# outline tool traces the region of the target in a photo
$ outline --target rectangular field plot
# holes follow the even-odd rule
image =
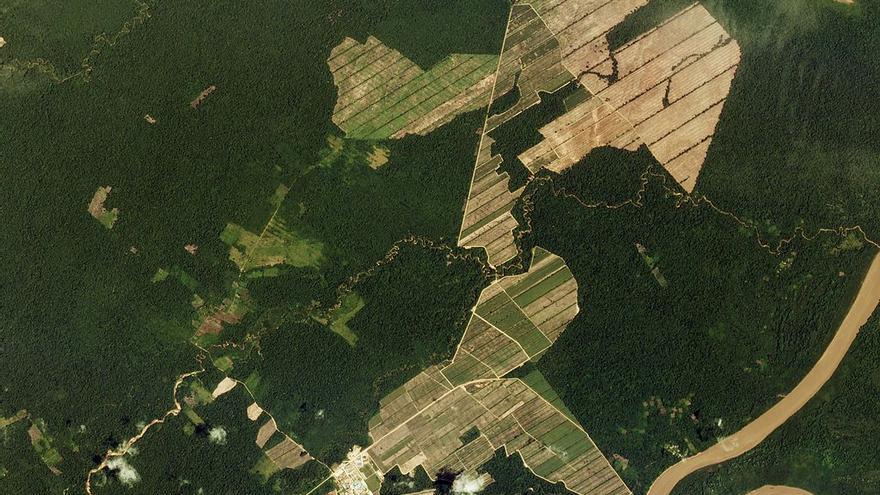
[[[407,134],[425,134],[450,121],[457,115],[487,105],[494,82],[498,59],[497,55],[452,54],[427,71],[423,70],[399,52],[388,47],[374,37],[369,37],[364,45],[348,37],[332,50],[328,63],[338,90],[338,96],[333,115],[333,122],[343,129],[348,137],[359,139],[376,139],[399,138]]]
[[[623,495],[629,491],[580,425],[523,382],[516,379],[490,379],[455,388],[452,392],[419,413],[368,448],[369,455],[383,473],[397,465],[405,475],[421,464],[429,474],[444,469],[473,472],[492,457],[495,450],[503,447],[508,455],[520,453],[525,465],[536,474],[552,482],[562,481],[568,489],[580,494]],[[474,432],[478,434],[464,440],[465,435]]]
[[[460,246],[483,247],[488,251],[490,265],[497,265],[517,255],[512,232],[518,225],[510,212],[522,192],[522,188],[509,192],[509,175],[505,172],[497,172],[503,158],[492,153],[493,140],[488,136],[489,132],[540,102],[539,92],[553,93],[574,79],[574,75],[562,65],[562,52],[558,41],[530,5],[513,5],[505,37],[504,46],[498,65],[492,94],[493,106],[516,87],[519,96],[506,108],[498,109],[496,114],[489,116],[484,127],[475,165],[475,172],[467,202],[459,242]]]
[[[595,148],[606,145],[633,150],[644,142],[657,159],[686,191],[692,191],[713,136],[740,60],[740,47],[703,6],[694,4],[682,10],[663,23],[612,52],[608,48],[605,36],[626,14],[646,4],[648,0],[615,0],[606,3],[589,0],[568,0],[561,2],[537,2],[532,4],[562,43],[563,63],[594,96],[578,105],[540,130],[545,140],[519,156],[532,173],[544,167],[557,171],[570,167]],[[580,20],[576,13],[589,17]]]
[[[442,369],[442,373],[454,387],[476,380],[502,377],[531,359],[538,356],[552,344],[578,312],[577,295],[577,284],[565,262],[559,257],[539,247],[533,251],[533,259],[528,273],[503,278],[482,292],[451,364]]]
[[[475,309],[475,314],[516,341],[531,358],[546,348],[550,346],[551,342],[531,321],[523,311],[500,286],[495,291],[493,286],[483,292],[480,302]]]

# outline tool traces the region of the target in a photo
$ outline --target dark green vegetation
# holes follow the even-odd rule
[[[180,494],[225,493],[267,494],[274,493],[305,493],[330,474],[328,469],[313,461],[295,470],[277,470],[255,443],[258,429],[269,417],[263,416],[254,422],[248,420],[245,411],[252,401],[244,389],[239,386],[210,403],[204,403],[186,387],[182,387],[181,401],[187,394],[197,401],[193,406],[186,405],[184,413],[170,419],[150,432],[149,439],[138,443],[135,454],[124,456],[125,463],[137,473],[137,482],[127,478],[121,465],[107,470],[93,478],[95,494],[127,493],[136,494],[176,493]],[[271,447],[283,438],[277,433],[266,446]],[[208,391],[213,385],[204,385]]]
[[[54,69],[54,75],[63,78],[82,70],[91,49],[103,49],[123,27],[126,22],[132,22],[142,11],[144,5],[134,0],[100,0],[88,2],[53,2],[46,0],[9,0],[0,5],[0,25],[7,44],[0,53],[0,65],[13,60],[23,63],[35,62],[45,69]]]
[[[880,170],[877,166],[880,153],[880,65],[880,3],[857,1],[854,7],[831,1],[708,0],[703,3],[741,46],[743,57],[697,185],[698,192],[707,195],[719,206],[753,222],[771,238],[785,237],[799,225],[809,230],[842,225],[862,225],[871,238],[880,238]]]
[[[49,475],[48,468],[30,442],[27,431],[31,424],[30,419],[23,419],[0,429],[0,488],[9,493],[57,493],[63,490],[64,482],[57,477]],[[15,411],[0,409],[0,425],[2,425],[4,416],[13,416]]]
[[[0,257],[3,261],[0,336],[4,359],[0,361],[0,412],[9,415],[22,408],[43,419],[61,457],[59,477],[52,476],[24,439],[13,440],[16,473],[8,475],[20,493],[81,492],[85,473],[103,453],[138,432],[136,425],[160,416],[172,406],[171,385],[180,373],[198,368],[192,338],[192,290],[212,306],[226,297],[239,273],[219,235],[230,222],[259,234],[276,206],[268,201],[279,184],[305,179],[327,197],[306,204],[324,215],[319,224],[330,258],[326,275],[310,269],[291,270],[278,279],[280,292],[253,290],[253,317],[227,334],[240,339],[252,326],[276,328],[289,319],[288,306],[335,298],[336,284],[383,257],[394,241],[411,234],[450,238],[456,232],[472,164],[479,116],[466,116],[436,135],[387,144],[393,157],[382,169],[336,164],[304,178],[302,172],[321,161],[329,136],[338,133],[330,118],[336,94],[326,62],[332,48],[345,37],[376,33],[381,21],[386,38],[405,4],[388,1],[311,2],[307,10],[276,0],[253,3],[148,1],[149,18],[90,57],[91,77],[54,85],[39,68],[24,73],[10,58],[43,57],[60,72],[76,70],[99,32],[112,33],[139,12],[135,2],[67,2],[61,7],[42,2],[6,3],[0,19],[8,43],[0,55],[0,114],[15,117],[0,119],[3,231],[0,235]],[[436,310],[459,314],[482,282],[477,268],[461,274],[455,266],[429,279],[462,283],[449,305]],[[465,51],[491,50],[491,43],[479,41],[473,50],[461,49],[473,35],[502,37],[482,26],[471,34],[461,22],[430,50]],[[119,209],[119,221],[108,231],[85,211],[98,186],[113,186],[106,207]],[[413,321],[390,311],[382,323],[403,335],[413,331]],[[444,294],[434,286],[397,287],[410,300]],[[420,327],[443,343],[442,355],[458,326]],[[403,353],[396,366],[416,373],[428,357]],[[188,104],[209,84],[218,87],[195,111]],[[150,281],[161,266],[176,275],[161,284]],[[326,390],[337,378],[336,368],[319,376]],[[343,340],[316,324],[309,325],[327,339]],[[503,25],[507,9],[500,9],[495,25]],[[196,256],[183,250],[188,243],[199,246]],[[290,340],[301,337],[294,332],[280,332]],[[432,310],[416,305],[430,320]],[[158,121],[151,125],[143,118],[148,114]],[[333,179],[351,188],[324,183]],[[261,349],[270,356],[270,340]],[[306,199],[304,184],[296,192]],[[374,397],[368,382],[365,397]],[[370,318],[367,307],[358,318]]]
[[[495,481],[479,492],[484,495],[572,495],[561,482],[554,484],[534,475],[529,469],[525,467],[521,456],[517,454],[507,457],[502,448],[495,452],[495,456],[480,468],[480,472],[488,472]]]
[[[626,152],[610,147],[601,147],[593,150],[566,172],[564,183],[556,182],[564,188],[569,184],[588,185],[576,191],[578,199],[589,205],[618,205],[636,198],[643,185],[643,177],[649,169],[659,170],[656,160],[646,147],[642,146],[635,152]]]
[[[386,8],[370,20],[376,24],[367,32],[403,54],[426,71],[448,55],[454,53],[485,54],[500,54],[509,8],[509,0],[450,0],[439,2],[431,0],[385,0]]]
[[[380,491],[380,495],[402,495],[432,488],[434,484],[422,466],[418,466],[412,475],[403,475],[397,467],[386,473]]]
[[[649,160],[645,152],[603,151],[606,160],[586,160],[564,175],[541,173],[548,179],[533,182],[525,193],[530,199],[531,232],[524,237],[525,248],[535,243],[564,258],[581,288],[581,312],[537,366],[609,459],[617,455],[619,473],[634,491],[642,493],[662,469],[676,461],[678,454],[692,453],[715,443],[717,436],[734,431],[776,401],[777,394],[790,390],[817,359],[846,309],[874,250],[854,236],[821,235],[815,241],[795,240],[778,256],[760,247],[751,232],[705,205],[679,204],[680,196],[664,187],[675,183],[666,174],[651,176],[639,206],[585,208],[573,197],[596,198],[593,177],[623,173],[619,164],[628,159],[639,163],[623,169],[634,175]],[[603,194],[614,193],[619,200],[638,183],[636,175],[600,184]]]
[[[693,4],[694,0],[654,0],[644,6],[628,16],[624,20],[609,31],[606,36],[609,50],[614,51],[634,40],[646,32],[665,22],[683,9]]]
[[[323,243],[328,261],[321,269],[321,276],[331,290],[350,275],[365,269],[384,256],[395,242],[412,235],[453,243],[461,222],[462,198],[466,197],[479,135],[474,132],[482,123],[482,111],[476,111],[461,116],[427,136],[408,136],[398,141],[385,142],[381,145],[388,149],[388,162],[377,169],[371,168],[364,156],[364,143],[344,141],[338,153],[327,151],[321,166],[311,168],[292,180],[287,199],[278,213],[288,227]]]
[[[431,249],[403,244],[397,257],[353,287],[365,302],[364,307],[346,324],[356,336],[356,345],[352,346],[342,337],[313,320],[287,323],[261,339],[262,355],[252,354],[250,360],[236,365],[232,373],[250,384],[260,404],[273,412],[279,422],[279,427],[296,435],[309,452],[328,463],[339,461],[353,444],[368,445],[367,422],[378,409],[379,399],[428,366],[451,356],[462,335],[468,314],[485,282],[478,261],[450,259],[442,249]]]
[[[511,108],[519,101],[521,94],[518,83],[521,76],[521,71],[516,73],[512,88],[502,95],[495,95],[489,110],[489,115],[492,116],[502,114]]]
[[[544,138],[538,130],[566,111],[565,98],[577,91],[576,83],[571,83],[553,93],[540,92],[541,102],[520,113],[516,117],[488,133],[495,141],[492,148],[493,154],[501,155],[504,161],[498,169],[508,172],[510,179],[508,186],[511,191],[515,190],[525,185],[530,175],[529,171],[518,158],[518,155],[540,142]]]
[[[765,484],[784,485],[801,488],[815,494],[870,494],[880,492],[880,453],[875,444],[880,433],[876,413],[880,405],[880,375],[877,364],[880,353],[880,320],[875,316],[861,331],[857,339],[833,377],[805,407],[753,450],[736,459],[686,478],[673,493],[680,495],[721,495],[746,493]]]

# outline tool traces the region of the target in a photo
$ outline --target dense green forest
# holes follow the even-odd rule
[[[751,221],[772,238],[783,237],[800,225],[812,232],[820,227],[861,225],[872,239],[880,238],[880,174],[877,165],[880,155],[880,69],[880,2],[858,0],[854,5],[822,0],[707,0],[702,2],[741,46],[742,61],[735,78],[707,158],[697,184],[697,192],[709,197],[719,206]]]
[[[336,164],[303,175],[325,157],[328,136],[340,133],[329,120],[337,94],[325,60],[344,36],[363,38],[370,33],[407,44],[406,55],[498,51],[507,12],[488,1],[471,5],[484,10],[469,23],[458,22],[441,37],[413,38],[412,26],[451,23],[459,8],[430,2],[346,1],[311,2],[308,9],[293,9],[289,2],[266,0],[245,5],[233,2],[174,2],[158,0],[144,4],[71,1],[60,7],[22,1],[0,9],[0,21],[7,44],[0,53],[0,113],[13,117],[0,120],[0,171],[3,175],[3,231],[0,235],[0,257],[4,260],[1,335],[4,356],[16,356],[0,361],[0,410],[9,415],[22,408],[44,421],[61,457],[59,477],[52,476],[14,425],[2,434],[20,455],[1,467],[19,472],[21,492],[81,491],[84,474],[102,454],[137,432],[137,424],[159,416],[171,407],[171,387],[178,374],[201,367],[192,346],[193,290],[211,304],[225,298],[239,273],[219,235],[230,222],[259,234],[275,208],[268,200],[280,184],[303,180],[298,195],[325,218],[304,216],[330,243],[327,272],[293,268],[277,280],[284,293],[253,283],[255,314],[229,335],[237,338],[254,323],[285,321],[289,314],[273,309],[320,299],[332,304],[338,283],[382,258],[395,241],[414,234],[447,241],[457,232],[477,139],[480,114],[465,115],[433,136],[387,143],[390,162],[375,172],[363,163]],[[86,212],[90,199],[100,185],[113,187],[105,206],[119,209],[118,221],[109,231]],[[478,268],[461,275],[453,266],[451,274],[432,276],[461,285],[452,302],[473,297],[483,282]],[[90,76],[55,84],[52,75],[29,63],[41,58],[63,76],[76,71],[88,55]],[[151,283],[159,267],[186,275],[190,288],[178,283]],[[383,323],[405,332],[412,321],[390,311]],[[209,84],[218,87],[196,110],[189,103]],[[436,333],[445,353],[449,333],[462,330],[452,325]],[[399,289],[412,301],[414,290],[429,298],[423,285]],[[144,6],[150,12],[144,23],[130,23]],[[101,32],[113,37],[113,44],[93,41]],[[312,322],[325,338],[339,338]],[[183,249],[196,244],[195,256]]]
[[[425,136],[411,135],[397,141],[390,141],[380,144],[388,150],[388,162],[377,169],[369,167],[365,151],[357,149],[375,145],[343,140],[341,153],[331,153],[322,166],[312,167],[291,181],[290,191],[277,216],[290,228],[322,243],[327,260],[319,269],[327,287],[333,288],[351,275],[367,268],[383,257],[395,242],[410,236],[426,237],[439,242],[454,243],[462,217],[462,198],[466,196],[473,167],[473,154],[480,136],[474,132],[481,124],[482,112],[476,111],[459,117],[449,124]],[[269,284],[284,283],[297,284],[287,276],[287,280],[262,282]],[[323,299],[319,293],[312,298]]]
[[[0,7],[0,21],[3,36],[7,43],[0,52],[0,66],[11,61],[44,61],[39,69],[54,69],[54,75],[63,78],[82,70],[84,59],[89,58],[89,52],[94,46],[104,47],[120,31],[127,22],[131,23],[142,14],[144,5],[134,0],[127,1],[107,0],[51,2],[22,0],[7,0]],[[95,38],[103,33],[107,35],[99,40]],[[64,28],[55,28],[61,22]]]
[[[574,495],[561,483],[551,483],[535,475],[524,464],[522,458],[518,453],[507,457],[503,449],[499,449],[487,463],[480,467],[479,471],[489,473],[495,481],[479,492],[483,495]]]
[[[311,320],[288,322],[260,339],[261,352],[237,364],[232,374],[250,384],[260,403],[275,414],[281,428],[295,435],[312,454],[328,463],[338,462],[353,445],[368,446],[367,422],[378,410],[379,399],[430,365],[451,357],[463,333],[469,312],[482,288],[487,284],[480,261],[450,258],[443,249],[432,249],[403,244],[397,257],[353,287],[366,304],[347,324],[357,338],[354,346],[325,326]]]
[[[29,419],[0,428],[0,492],[81,494],[84,476],[105,454],[173,406],[171,391],[176,376],[209,364],[193,343],[194,294],[215,305],[244,284],[221,233],[231,223],[259,235],[272,217],[323,248],[316,266],[279,266],[267,277],[247,281],[251,311],[240,324],[224,328],[210,357],[228,353],[233,376],[246,380],[283,428],[323,461],[337,461],[354,444],[367,444],[366,424],[380,397],[425,367],[450,356],[463,331],[464,318],[488,280],[481,254],[454,249],[485,111],[470,112],[430,134],[385,142],[346,141],[330,119],[337,92],[325,61],[342,38],[375,36],[426,69],[451,53],[499,53],[508,11],[507,0],[319,0],[298,7],[284,0],[206,2],[74,0],[59,3],[13,0],[0,6],[0,115],[2,213],[0,295],[0,418],[26,408]],[[582,313],[537,365],[604,451],[637,492],[680,453],[701,449],[759,412],[798,379],[823,348],[873,252],[861,237],[823,234],[811,242],[798,238],[777,255],[760,248],[752,233],[706,206],[694,206],[666,189],[659,166],[644,149],[634,153],[597,149],[565,175],[539,174],[518,208],[524,250],[538,243],[564,257],[581,284]],[[862,224],[871,238],[879,237],[880,157],[880,4],[866,0],[849,7],[829,0],[704,0],[704,4],[742,46],[743,59],[696,190],[755,226],[770,240],[789,236],[795,228]],[[720,494],[765,480],[803,481],[819,493],[879,490],[868,439],[877,436],[863,397],[876,395],[875,338],[863,335],[845,370],[805,414],[748,457],[688,481],[695,490]],[[185,431],[190,420],[180,415],[143,439],[131,460],[143,479],[132,490],[111,479],[98,493],[221,491],[300,491],[327,473],[318,462],[262,482],[247,470],[260,458],[249,439],[255,427],[237,412],[246,398],[230,395],[198,412],[230,435],[223,449]],[[525,184],[529,174],[514,156],[540,140],[537,130],[564,109],[567,86],[492,133],[514,188]],[[365,304],[346,324],[357,337],[354,346],[322,323],[349,277],[375,266],[397,244],[400,254],[353,285]],[[639,10],[607,36],[611,47],[620,46],[669,15],[683,2],[658,0]],[[499,481],[487,490],[561,493],[560,487],[544,486],[513,460],[496,458],[487,467]],[[120,210],[110,231],[87,213],[89,201],[100,186],[113,187],[105,206]],[[643,171],[654,168],[639,203],[614,210],[582,207],[583,203],[621,204],[641,190]],[[33,447],[26,436],[31,424],[39,424],[48,443]],[[166,268],[183,283],[152,283],[158,268]],[[368,155],[377,148],[387,151],[388,162],[373,169]],[[195,110],[189,102],[212,84],[216,90]],[[290,187],[279,208],[270,200],[281,184]],[[495,113],[515,101],[516,89],[496,102]]]
[[[792,388],[821,353],[852,298],[874,250],[855,236],[822,235],[812,241],[797,238],[778,256],[760,247],[752,232],[705,205],[684,202],[672,179],[654,162],[654,171],[637,203],[615,208],[582,206],[598,192],[620,199],[637,184],[639,169],[653,159],[644,151],[603,150],[562,175],[543,172],[528,187],[518,213],[532,229],[522,233],[522,246],[540,245],[564,258],[580,285],[580,313],[537,366],[609,459],[620,457],[616,467],[632,489],[643,494],[652,479],[681,455],[691,454],[715,443],[717,437],[735,430],[776,401],[776,395]],[[604,183],[591,180],[596,176],[625,172],[634,176]],[[639,165],[620,168],[624,160],[635,160]]]
[[[552,93],[539,93],[541,102],[525,110],[509,121],[495,129],[488,134],[495,140],[492,149],[493,154],[501,155],[504,160],[498,170],[506,172],[511,176],[507,187],[512,191],[525,185],[530,176],[529,171],[517,156],[542,141],[543,137],[538,130],[566,111],[565,98],[577,91],[576,83],[571,83]],[[507,104],[508,96],[504,95],[499,100],[502,107]],[[495,110],[496,101],[493,105],[492,111],[498,113],[504,110]],[[519,94],[518,89],[514,89],[515,95]]]
[[[403,475],[398,466],[385,474],[380,491],[380,495],[404,495],[423,490],[429,490],[435,485],[423,467],[419,466],[409,475]]]
[[[880,353],[880,320],[876,314],[864,327],[833,377],[807,405],[753,450],[731,461],[694,474],[684,480],[673,493],[677,495],[741,495],[766,484],[797,487],[815,494],[870,494],[880,492],[880,452],[875,445],[880,433],[876,411],[880,410],[880,375],[877,364]]]
[[[277,493],[305,493],[329,475],[328,469],[313,461],[295,470],[282,470],[272,469],[260,448],[255,443],[259,427],[269,419],[264,415],[256,421],[250,421],[244,413],[253,400],[240,385],[206,405],[200,401],[191,406],[187,404],[183,413],[170,419],[150,432],[149,440],[139,442],[133,454],[122,457],[124,461],[94,477],[94,494],[142,494],[173,493],[177,494],[226,493],[268,494]],[[284,438],[277,433],[266,445],[270,447]],[[217,384],[205,382],[203,390],[211,390]],[[194,396],[187,386],[180,396]],[[195,379],[186,384],[201,383]]]
[[[447,0],[440,2],[429,0],[385,0],[377,3],[380,7],[370,17],[362,20],[370,23],[367,33],[381,40],[388,46],[400,52],[424,69],[428,69],[451,53],[496,54],[500,53],[508,16],[510,0]],[[374,2],[363,2],[367,5]]]

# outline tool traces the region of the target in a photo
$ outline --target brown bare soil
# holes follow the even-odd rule
[[[338,88],[338,96],[332,119],[349,137],[363,139],[398,139],[409,134],[425,134],[452,120],[456,115],[484,106],[494,83],[495,56],[453,54],[426,72],[402,54],[371,36],[362,44],[348,37],[332,50],[328,63],[335,83]]]
[[[311,460],[312,458],[301,446],[289,438],[285,437],[280,443],[268,449],[265,453],[275,464],[284,469],[294,469]]]
[[[628,13],[645,4],[646,0],[618,0],[606,3],[589,0],[568,0],[559,4],[547,2],[532,3],[563,45],[563,63],[573,73],[579,74],[579,81],[596,96],[584,102],[540,131],[546,139],[520,156],[533,173],[543,167],[559,171],[571,166],[596,147],[609,145],[633,150],[643,141],[685,190],[692,191],[716,127],[740,59],[739,47],[704,7],[697,4],[685,8],[670,20],[610,54],[604,35]],[[565,21],[575,12],[589,17],[570,24]],[[595,39],[587,44],[577,42],[583,39]]]
[[[491,149],[494,140],[484,134],[478,155],[468,201],[465,207],[465,212],[459,244],[463,246],[481,246],[487,249],[489,262],[494,265],[499,264],[515,256],[517,251],[514,242],[512,231],[518,224],[510,212],[513,205],[522,192],[522,188],[511,193],[508,188],[509,177],[506,172],[499,174],[494,171],[502,161],[500,156],[492,156]]]
[[[466,90],[433,109],[429,112],[413,121],[392,136],[392,139],[399,139],[409,134],[423,135],[438,127],[449,120],[449,116],[458,114],[464,108],[469,108],[475,105],[482,106],[485,102],[486,96],[491,89],[495,81],[495,74],[491,74]]]
[[[252,421],[256,421],[260,416],[263,412],[263,409],[254,401],[247,409],[247,415],[248,419]]]
[[[367,157],[368,159],[369,166],[374,169],[377,169],[389,162],[389,151],[386,147],[376,146]]]
[[[519,452],[526,466],[538,476],[553,482],[563,481],[568,489],[578,494],[623,495],[631,493],[581,426],[555,405],[552,390],[544,397],[518,379],[499,378],[541,352],[534,345],[534,338],[546,340],[548,347],[577,313],[577,285],[562,258],[536,247],[529,271],[521,275],[503,278],[485,289],[473,311],[466,332],[451,364],[430,368],[380,400],[380,411],[370,422],[370,434],[375,442],[365,450],[378,471],[386,472],[396,466],[406,475],[421,465],[431,474],[442,468],[471,472],[492,458],[496,450],[503,447],[508,455]],[[467,441],[462,437],[475,428],[479,435]],[[496,310],[504,316],[499,319],[492,315]],[[526,335],[523,345],[517,341]],[[531,356],[524,346],[533,350]]]
[[[274,418],[270,418],[258,431],[255,441],[258,447],[263,448],[263,447],[273,434],[277,431],[277,427]]]
[[[758,489],[751,491],[746,495],[812,495],[810,492],[797,488],[785,486],[771,485],[766,485]]]
[[[562,65],[562,52],[558,42],[534,8],[529,5],[513,5],[501,55],[496,72],[492,79],[492,101],[496,100],[512,88],[516,79],[521,98],[513,106],[500,114],[488,116],[482,132],[471,188],[466,206],[459,246],[484,247],[487,251],[490,264],[497,265],[514,257],[517,253],[512,232],[518,224],[509,211],[522,193],[522,188],[512,192],[508,191],[509,175],[505,172],[499,173],[495,171],[502,162],[502,158],[492,152],[493,140],[487,135],[490,131],[512,119],[528,108],[541,102],[538,91],[554,92],[572,80],[575,76]]]
[[[236,381],[228,377],[224,377],[222,381],[218,384],[212,393],[212,398],[216,399],[222,395],[230,391],[237,385]]]
[[[206,98],[217,90],[217,86],[211,85],[204,90],[192,101],[190,103],[191,108],[196,109],[203,103]]]
[[[630,492],[581,427],[520,381],[515,379],[491,379],[477,381],[454,388],[376,441],[366,452],[381,471],[386,472],[398,465],[405,474],[421,464],[430,474],[444,468],[459,471],[473,471],[492,457],[495,451],[503,446],[508,454],[519,453],[527,467],[540,476],[553,482],[562,481],[568,489],[578,494],[623,495]],[[467,443],[462,442],[461,435],[475,427],[481,432],[477,438]]]

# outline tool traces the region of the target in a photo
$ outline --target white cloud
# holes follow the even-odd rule
[[[209,441],[214,444],[221,445],[225,445],[227,441],[227,433],[225,429],[221,426],[215,427],[209,430],[208,437]]]
[[[123,484],[129,487],[140,481],[140,475],[128,462],[122,455],[118,457],[114,457],[107,461],[107,468],[115,472],[117,479]]]
[[[483,478],[469,473],[464,473],[455,479],[452,486],[452,492],[455,494],[474,494],[482,491],[485,487],[485,482]]]

